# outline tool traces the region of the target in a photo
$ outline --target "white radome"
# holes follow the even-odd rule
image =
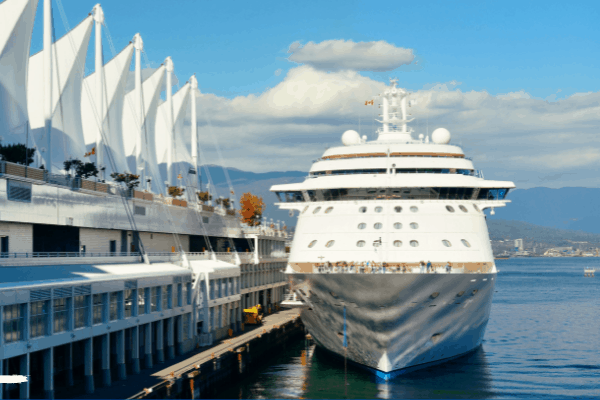
[[[432,135],[432,139],[434,143],[439,144],[447,144],[450,142],[451,136],[450,132],[447,129],[443,128],[438,128],[433,131]]]
[[[342,136],[342,143],[346,146],[357,145],[361,142],[359,133],[353,130],[349,130],[345,132],[344,132]]]

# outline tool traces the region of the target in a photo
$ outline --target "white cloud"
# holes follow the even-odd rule
[[[428,89],[412,91],[417,104],[409,110],[416,120],[409,125],[415,129],[415,136],[442,126],[451,130],[453,143],[462,145],[466,153],[474,158],[476,168],[484,169],[487,179],[514,180],[520,188],[539,186],[563,187],[578,182],[586,186],[600,186],[600,178],[596,173],[600,155],[600,93],[584,93],[570,96],[551,103],[530,97],[523,91],[494,96],[484,91],[462,91],[454,88],[458,82],[431,85]],[[364,106],[364,102],[382,92],[385,84],[363,76],[353,71],[325,72],[306,65],[290,69],[279,84],[258,95],[242,96],[229,99],[205,93],[198,98],[199,133],[205,156],[214,157],[211,132],[220,142],[226,166],[259,172],[278,170],[308,170],[313,160],[321,156],[326,146],[339,146],[341,134],[348,129],[358,129],[360,117],[361,134],[367,134],[370,140],[375,139],[377,124],[372,122],[381,109]],[[214,163],[219,161],[213,158],[206,161]]]
[[[276,76],[280,76],[281,72],[282,74],[282,69],[280,68],[278,69],[275,71],[274,70],[274,75]]]
[[[292,53],[287,60],[312,66],[316,69],[333,71],[342,70],[367,71],[391,71],[403,65],[411,64],[415,57],[412,49],[398,47],[384,41],[364,42],[354,42],[350,40],[327,40],[319,43],[309,42],[302,46],[299,42],[295,42],[290,45],[288,53]]]
[[[425,90],[438,91],[443,91],[447,92],[462,84],[462,82],[459,82],[455,80],[453,80],[448,82],[442,83],[427,84],[423,86],[424,91]]]

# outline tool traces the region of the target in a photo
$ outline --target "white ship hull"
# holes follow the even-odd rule
[[[302,310],[302,320],[315,341],[326,349],[343,356],[344,309],[346,307],[347,359],[373,369],[378,376],[388,379],[408,369],[413,369],[465,354],[481,344],[489,317],[496,274],[394,274],[291,274],[293,286],[300,293],[308,307]]]

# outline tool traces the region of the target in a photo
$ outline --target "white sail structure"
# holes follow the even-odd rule
[[[183,87],[178,90],[172,97],[173,107],[173,122],[171,127],[168,120],[168,102],[163,102],[159,107],[156,124],[156,140],[157,158],[161,164],[161,169],[163,181],[168,181],[175,185],[179,185],[177,177],[186,172],[192,164],[192,160],[190,151],[189,134],[186,135],[184,131],[184,122],[188,107],[190,90],[190,83],[186,83]],[[172,159],[173,165],[171,176],[168,176],[168,148],[173,149]],[[169,147],[169,137],[174,139]]]
[[[26,87],[31,39],[38,0],[6,0],[0,4],[0,136],[0,140],[3,144],[14,143],[26,144],[27,124],[28,119],[27,112],[27,92]]]
[[[49,171],[56,172],[62,169],[63,161],[72,158],[82,159],[85,153],[85,142],[83,134],[81,111],[81,105],[82,87],[86,54],[93,24],[93,17],[89,16],[77,26],[53,44],[52,81],[52,150],[52,168],[45,166]],[[47,141],[44,131],[44,112],[43,108],[44,90],[44,50],[30,57],[29,64],[27,91],[27,101],[31,132],[39,151],[42,151]]]
[[[135,98],[136,94],[136,90],[127,93],[125,97],[123,113],[123,125],[125,152],[128,158],[129,171],[136,174],[141,174],[140,168],[146,168],[146,176],[152,177],[152,192],[165,194],[165,187],[161,180],[156,159],[155,138],[155,126],[160,97],[161,89],[163,85],[165,73],[165,66],[163,65],[156,69],[153,74],[142,83],[142,94],[143,98],[142,115],[142,140],[141,157],[145,165],[136,165],[135,161],[137,152],[136,146],[136,132],[139,132],[139,117],[140,113]],[[144,183],[143,188],[147,187]]]
[[[125,172],[128,168],[123,138],[123,114],[131,111],[132,105],[125,102],[125,91],[134,48],[132,42],[118,54],[114,58],[104,65],[104,116],[97,115],[96,108],[97,89],[95,72],[85,78],[81,106],[85,142],[88,153],[96,145],[99,117],[103,122],[103,130],[106,140],[103,160],[100,164],[106,167],[106,176],[113,172]],[[109,158],[108,152],[110,152],[117,171],[113,171]]]

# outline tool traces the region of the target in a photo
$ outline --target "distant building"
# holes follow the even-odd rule
[[[516,239],[515,242],[515,251],[519,251],[522,252],[524,250],[523,245],[523,239]]]

